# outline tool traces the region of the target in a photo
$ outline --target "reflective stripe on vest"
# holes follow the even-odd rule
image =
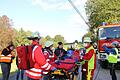
[[[30,77],[31,78],[35,79],[39,79],[42,78],[42,70],[41,69],[31,68],[30,70],[26,70],[26,75]]]
[[[51,67],[52,66],[48,63],[47,63],[42,66],[40,67],[46,70],[49,70]]]
[[[12,55],[10,54],[6,56],[5,55],[1,55],[0,62],[5,62],[9,63],[12,62],[12,57],[11,59]]]
[[[94,65],[95,61],[94,63],[95,56],[95,52],[94,51],[93,55],[89,61],[88,59],[88,68],[90,69],[94,69]],[[95,51],[92,45],[90,48],[86,49],[86,53],[87,53],[91,50],[93,49]]]
[[[115,55],[110,53],[108,57],[108,59],[109,63],[117,63],[118,51],[118,49],[116,48],[114,48],[116,53]]]
[[[28,76],[33,79],[38,79],[42,78],[42,70],[40,69],[34,68],[30,68],[32,69],[26,70],[25,74],[27,75],[25,76]],[[32,51],[32,59],[35,63],[34,56],[34,52],[38,47],[39,46],[35,46]]]
[[[34,56],[34,52],[38,47],[39,46],[35,46],[33,49],[32,54],[32,59],[35,63]]]
[[[47,74],[49,72],[43,72],[42,68],[46,70],[49,70],[51,67],[52,66],[48,63],[44,64],[42,67],[41,65],[41,69],[31,68],[33,69],[26,70],[26,76],[30,76],[29,77],[34,79],[38,79],[42,78],[42,75],[43,73]],[[33,61],[35,61],[34,58],[34,51],[39,47],[37,46],[36,45],[33,49],[32,53],[32,57]]]
[[[49,73],[47,72],[50,70],[51,66],[49,63],[47,63],[42,66],[40,67],[43,69],[43,73],[44,75]]]

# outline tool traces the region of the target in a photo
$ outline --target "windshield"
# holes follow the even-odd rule
[[[99,39],[111,39],[120,38],[120,26],[116,27],[115,27],[101,28],[99,30]]]

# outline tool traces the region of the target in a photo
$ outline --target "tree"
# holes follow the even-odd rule
[[[11,26],[12,24],[11,19],[10,19],[5,15],[4,15],[0,17],[0,45],[2,48],[2,49],[7,46],[9,42],[13,41],[14,37],[15,39],[15,34],[14,30]]]
[[[119,14],[120,10],[120,6],[119,8],[120,2],[120,0],[87,0],[86,7],[86,11],[88,18],[90,26],[89,31],[92,31],[90,32],[94,33],[94,29],[95,29],[99,26],[100,26],[102,22],[106,22],[110,24],[119,23],[120,21],[120,12]]]
[[[65,41],[64,42],[64,37],[60,35],[56,35],[54,38],[55,43],[56,42],[60,42],[60,41],[64,43]]]
[[[47,38],[42,37],[40,41],[40,44],[44,47],[45,44],[47,40],[45,39]]]
[[[32,32],[28,31],[26,32],[21,28],[20,30],[16,32],[15,43],[16,46],[21,45],[26,45],[30,44],[30,40],[27,39],[28,36],[31,36]]]
[[[53,39],[54,41],[54,47],[57,47],[57,43],[59,42],[63,42],[64,44],[65,41],[63,36],[59,35],[55,35]]]
[[[48,35],[44,38],[47,40],[52,40],[52,38]]]

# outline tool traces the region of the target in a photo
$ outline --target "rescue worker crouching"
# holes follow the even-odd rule
[[[117,80],[116,74],[115,71],[115,65],[117,62],[118,55],[118,51],[117,47],[119,46],[119,42],[115,41],[116,42],[112,42],[112,48],[109,48],[105,45],[103,45],[103,47],[105,51],[108,55],[108,61],[110,64],[110,73],[112,80]]]
[[[84,62],[82,66],[82,80],[93,80],[94,72],[96,68],[96,54],[94,49],[92,45],[91,44],[92,41],[91,41],[90,37],[84,37],[83,40],[83,44],[85,48],[84,50],[86,51],[82,51],[85,53],[82,58],[81,58]]]
[[[32,54],[33,60],[35,62],[34,66],[35,67],[28,70],[27,69],[25,73],[26,75],[27,77],[28,75],[28,79],[31,80],[38,80],[42,79],[44,73],[48,73],[49,70],[55,70],[56,68],[51,65],[47,62],[45,57],[42,51],[42,47],[40,44],[39,46],[39,42],[41,38],[39,32],[34,32],[31,37],[27,38],[31,40],[32,40],[32,45],[34,45],[33,52],[32,51],[33,56]]]
[[[45,43],[44,54],[46,59],[48,63],[52,64],[53,63],[54,63],[57,58],[58,57],[54,54],[54,50],[53,43],[52,41],[48,41]],[[49,75],[45,75],[43,78],[43,80],[49,80]]]
[[[9,76],[11,68],[11,64],[13,61],[13,60],[15,57],[13,50],[14,50],[14,46],[13,43],[11,43],[5,48],[4,48],[1,54],[0,62],[1,62],[2,75],[2,77],[3,75],[2,80],[8,80],[9,78]]]

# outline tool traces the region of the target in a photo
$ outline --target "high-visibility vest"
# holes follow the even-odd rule
[[[111,63],[117,63],[118,51],[118,49],[116,48],[114,48],[116,54],[111,54],[111,52],[108,56],[108,62]]]
[[[0,57],[0,62],[2,62],[11,63],[12,61],[12,56],[14,56],[14,53],[12,52],[8,55],[6,55],[6,56],[2,54],[2,51]],[[6,49],[8,50],[7,47]]]
[[[91,58],[88,62],[88,68],[90,69],[94,69],[94,65],[95,61],[94,62],[95,56],[95,52],[94,52],[92,57]],[[86,49],[86,53],[87,53],[92,49],[95,51],[92,45],[90,48]]]
[[[90,80],[91,76],[91,72],[93,68],[94,69],[95,64],[94,66],[95,62],[95,52],[94,52],[92,57],[91,58],[88,62],[88,69],[87,80]],[[92,49],[95,51],[92,45],[90,48],[86,49],[86,53],[87,53]]]

